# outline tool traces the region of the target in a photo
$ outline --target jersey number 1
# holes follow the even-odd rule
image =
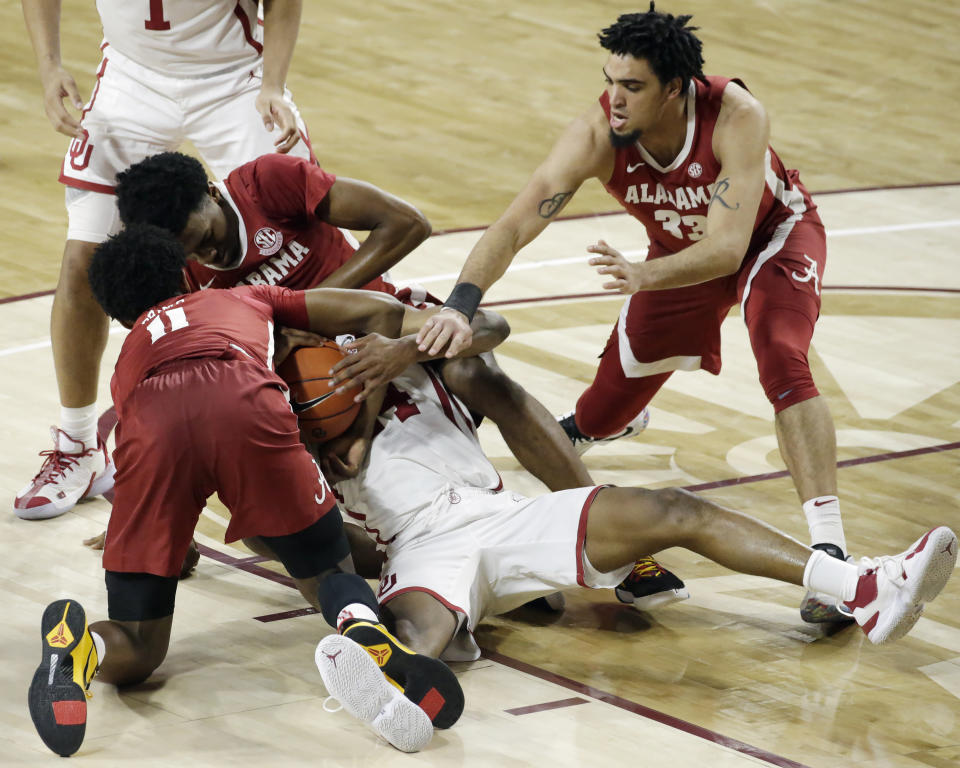
[[[160,31],[169,30],[171,26],[169,21],[164,20],[163,15],[163,0],[149,0],[149,17],[144,21],[145,29],[153,31]]]
[[[189,324],[185,315],[185,310],[181,307],[177,307],[162,311],[145,327],[151,336],[151,343],[155,343],[168,332],[172,332],[188,326]]]

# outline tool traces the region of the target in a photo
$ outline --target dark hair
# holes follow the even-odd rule
[[[653,1],[646,13],[621,14],[614,24],[604,29],[598,36],[601,47],[616,55],[630,55],[639,59],[646,59],[661,83],[665,85],[675,78],[680,77],[682,81],[682,88],[686,89],[692,77],[703,80],[702,42],[692,33],[699,28],[686,26],[692,15],[675,16],[655,11]]]
[[[156,225],[178,235],[184,230],[190,214],[200,206],[208,190],[208,179],[201,163],[193,157],[174,152],[166,152],[148,157],[117,174],[115,190],[120,217],[124,224],[145,223]]]
[[[147,309],[183,292],[183,269],[187,260],[182,246],[169,231],[148,224],[132,224],[96,247],[88,272],[89,283],[94,296],[107,315],[130,325]]]

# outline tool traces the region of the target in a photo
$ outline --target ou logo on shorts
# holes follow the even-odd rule
[[[275,254],[283,246],[283,238],[280,232],[270,227],[261,227],[255,234],[253,239],[255,244],[258,248],[261,255],[268,256]]]

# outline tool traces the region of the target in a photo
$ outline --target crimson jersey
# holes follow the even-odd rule
[[[180,295],[153,307],[138,318],[123,344],[111,384],[111,390],[118,417],[123,420],[123,403],[138,384],[171,361],[195,358],[250,359],[269,371],[272,367],[274,322],[291,327],[306,328],[308,324],[305,298],[302,293],[283,288],[258,286]]]
[[[666,167],[661,166],[639,142],[616,150],[613,174],[604,186],[630,214],[643,223],[651,242],[649,258],[666,255],[688,247],[706,234],[706,219],[709,202],[715,193],[720,164],[713,152],[712,142],[724,90],[732,79],[710,76],[705,81],[691,80],[686,98],[687,129],[685,143],[677,157]],[[765,185],[754,228],[753,243],[768,242],[776,226],[791,216],[816,209],[795,171],[787,171],[773,149],[768,147],[765,159]],[[599,101],[609,119],[610,113],[609,96],[605,91]]]
[[[315,212],[337,178],[306,160],[280,154],[269,154],[240,166],[217,185],[238,216],[241,254],[239,263],[229,268],[218,268],[189,261],[185,271],[189,289],[227,288],[237,285],[282,285],[296,289],[308,289],[316,286],[353,256],[354,247],[341,230],[318,219]],[[362,288],[395,293],[391,286],[381,278],[376,278]]]

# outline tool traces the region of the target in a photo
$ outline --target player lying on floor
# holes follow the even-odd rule
[[[131,329],[124,342],[110,388],[118,414],[115,497],[103,553],[109,619],[87,626],[84,610],[76,600],[56,600],[42,616],[43,655],[29,689],[29,710],[41,738],[56,754],[69,755],[81,747],[86,725],[86,691],[93,676],[120,686],[143,682],[162,663],[167,653],[179,573],[205,500],[216,491],[232,515],[225,541],[256,536],[265,540],[303,591],[341,635],[326,638],[316,653],[331,652],[340,666],[324,675],[329,690],[354,714],[403,751],[417,750],[430,740],[433,726],[450,727],[462,712],[463,696],[456,678],[441,661],[407,651],[379,623],[377,602],[366,581],[354,574],[340,514],[329,486],[299,439],[297,424],[284,393],[286,386],[271,368],[274,323],[333,335],[350,331],[395,335],[419,329],[423,314],[382,293],[329,289],[301,292],[269,285],[183,294],[182,278],[186,255],[172,235],[150,225],[133,225],[97,248],[88,274],[93,293],[107,314]],[[357,429],[372,432],[384,388],[371,396],[357,421]],[[474,352],[491,348],[507,334],[506,325],[484,330]],[[361,646],[379,646],[382,671]]]
[[[393,616],[398,637],[415,651],[452,660],[475,659],[479,653],[470,633],[484,616],[505,612],[535,597],[572,586],[611,587],[619,582],[639,555],[678,546],[694,551],[730,569],[801,585],[842,599],[873,644],[889,642],[905,635],[919,618],[924,603],[933,599],[947,583],[957,557],[957,538],[948,527],[933,528],[900,555],[861,560],[859,564],[840,561],[804,545],[763,522],[679,489],[592,487],[551,493],[532,499],[502,489],[500,478],[480,447],[472,420],[428,364],[411,364],[390,382],[366,463],[354,475],[335,482],[347,514],[361,522],[385,550],[387,559],[378,594],[382,608]],[[353,344],[360,351],[338,364],[337,382],[355,376],[368,391],[413,359],[415,348],[405,339],[370,338]]]

